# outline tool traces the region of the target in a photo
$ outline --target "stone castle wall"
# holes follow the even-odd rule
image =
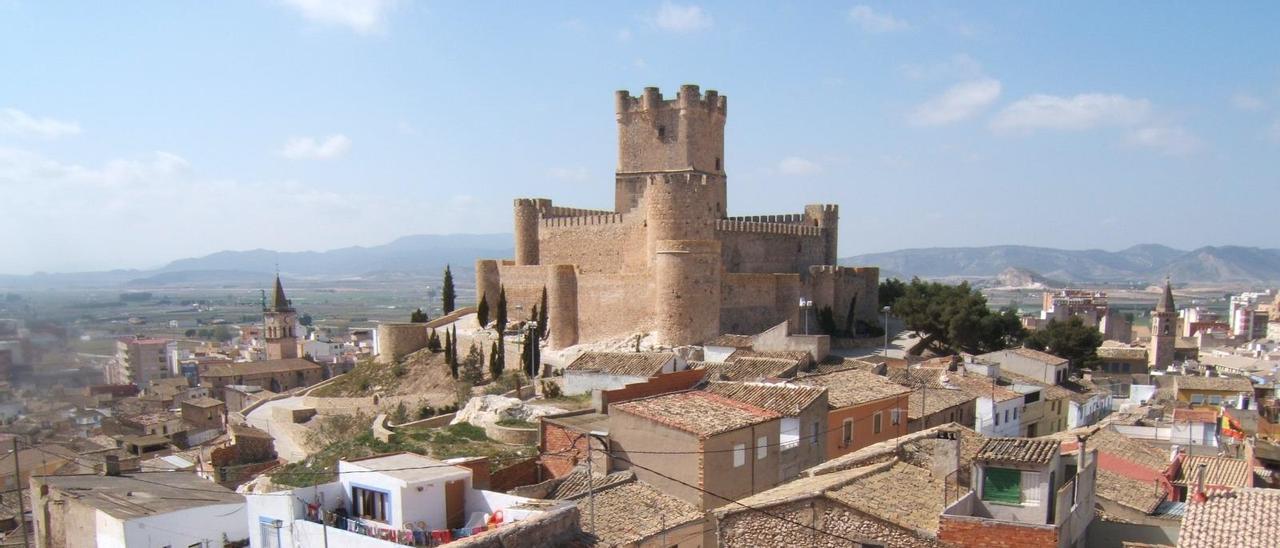
[[[722,173],[724,153],[724,126],[727,113],[727,99],[711,89],[703,97],[696,85],[683,85],[675,100],[665,100],[657,88],[645,88],[642,97],[631,97],[627,91],[618,91],[615,96],[615,107],[619,131],[618,171],[622,173],[685,169],[692,169],[709,173]]]
[[[377,326],[377,332],[379,352],[375,359],[381,363],[391,363],[399,360],[410,353],[426,348],[429,330],[424,323],[382,323]]]
[[[793,320],[797,310],[800,293],[800,276],[795,274],[750,273],[726,273],[722,282],[721,298],[720,327],[722,332],[738,334],[755,334],[774,326],[783,321]]]
[[[620,272],[628,268],[643,268],[645,261],[642,251],[644,246],[643,220],[633,216],[628,220],[619,214],[543,219],[540,223],[538,236],[543,264],[575,264],[584,272]]]
[[[772,273],[777,272],[804,272],[809,266],[824,264],[825,240],[820,228],[796,224],[766,223],[723,220],[716,223],[716,238],[722,242],[722,256],[725,269],[730,272]]]

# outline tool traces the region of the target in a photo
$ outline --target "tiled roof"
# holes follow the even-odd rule
[[[611,411],[619,411],[645,418],[664,425],[691,433],[703,438],[780,418],[775,412],[703,391],[686,391],[629,401],[609,406]]]
[[[1098,468],[1095,484],[1095,491],[1098,497],[1133,509],[1144,514],[1152,514],[1160,504],[1165,501],[1168,495],[1158,482],[1153,480],[1149,481],[1139,479],[1103,468]]]
[[[1178,548],[1215,548],[1222,547],[1243,548],[1273,548],[1280,537],[1280,490],[1250,488],[1209,495],[1208,500],[1202,503],[1187,503],[1178,539]]]
[[[76,499],[82,504],[121,520],[129,520],[213,505],[232,505],[245,502],[244,496],[199,477],[195,472],[162,471],[158,472],[135,472],[127,475],[103,476],[94,474],[51,476],[40,477],[39,481]]]
[[[912,389],[909,399],[908,416],[911,421],[975,400],[975,396],[968,392],[954,388],[946,388],[938,381],[941,375],[948,372],[944,369],[920,367],[913,369],[905,369],[892,372],[888,377],[895,382]]]
[[[1096,486],[1096,491],[1099,497],[1131,508],[1145,514],[1152,514],[1158,505],[1167,498],[1167,493],[1161,488],[1156,480],[1169,465],[1169,457],[1167,452],[1121,434],[1109,426],[1099,426],[1095,425],[1056,433],[1045,437],[1063,441],[1060,451],[1065,454],[1077,450],[1076,437],[1080,436],[1086,438],[1086,448],[1098,450],[1100,457]]]
[[[675,358],[675,353],[659,352],[585,352],[568,365],[565,370],[571,372],[601,373],[622,376],[651,377],[659,374],[663,365]]]
[[[593,546],[630,546],[662,532],[664,527],[668,530],[702,519],[704,514],[693,504],[663,493],[643,482],[633,481],[606,488],[594,496],[594,518],[596,541]],[[577,500],[584,530],[592,519],[588,516],[593,507],[586,496]],[[672,539],[672,544],[676,544],[676,539]]]
[[[1178,473],[1174,480],[1174,484],[1182,486],[1194,486],[1198,483],[1197,470],[1200,465],[1205,465],[1205,485],[1238,488],[1252,486],[1252,467],[1248,461],[1223,457],[1191,455],[1184,458]]]
[[[793,376],[798,368],[797,363],[791,360],[768,358],[748,357],[750,358],[739,358],[726,362],[702,362],[702,366],[707,370],[710,378],[735,381],[755,380],[773,378],[783,378]]]
[[[753,345],[754,337],[746,335],[725,334],[717,337],[705,343],[704,346],[732,347],[733,348],[745,348],[750,349]]]
[[[939,526],[939,517],[944,509],[944,482],[926,469],[897,461],[890,467],[879,472],[861,476],[843,487],[828,492],[826,496],[867,514],[911,530],[936,534]]]
[[[855,369],[803,377],[796,382],[813,386],[820,386],[828,388],[828,405],[834,409],[848,407],[908,394],[911,390],[879,375]]]
[[[300,358],[285,359],[212,365],[201,376],[202,378],[215,377],[230,377],[269,373],[311,370],[321,370],[319,364]]]
[[[1025,358],[1031,359],[1052,365],[1057,365],[1066,364],[1069,360],[1048,353],[1027,348],[1015,348],[1010,351]]]
[[[596,492],[611,486],[635,480],[634,473],[630,471],[615,472],[607,475],[596,474],[593,481],[588,482],[589,475],[585,469],[580,467],[563,478],[548,494],[545,499],[572,500],[588,494],[593,486]]]
[[[1252,392],[1252,382],[1244,377],[1214,377],[1192,376],[1179,376],[1174,379],[1177,390],[1200,390],[1246,392]]]
[[[823,394],[825,389],[821,388],[784,383],[732,382],[713,381],[708,384],[706,391],[776,412],[784,416],[796,416]]]
[[[183,404],[190,405],[197,407],[204,408],[215,407],[224,405],[224,403],[219,400],[212,398],[206,396],[206,397],[197,398],[184,401]]]
[[[1097,357],[1101,359],[1142,360],[1147,360],[1147,352],[1145,348],[1102,346],[1096,350]]]
[[[1010,462],[1036,464],[1044,464],[1050,462],[1059,451],[1060,441],[1048,439],[1016,438],[990,438],[983,444],[975,458],[982,461],[995,462]]]
[[[811,356],[807,351],[760,351],[749,349],[739,349],[730,354],[726,361],[732,361],[744,358],[770,358],[788,360],[795,362],[797,366],[808,363],[813,360]]]
[[[1218,416],[1218,409],[1210,407],[1204,407],[1200,408],[1177,408],[1173,410],[1172,417],[1174,422],[1185,422],[1216,423]]]
[[[993,398],[997,402],[1002,402],[1022,396],[1018,393],[994,382],[989,377],[965,371],[948,371],[944,377],[939,377],[940,381],[945,378],[944,384],[966,392],[976,398]]]

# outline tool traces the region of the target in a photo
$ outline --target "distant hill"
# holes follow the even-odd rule
[[[1156,244],[1143,244],[1118,251],[1092,250],[1069,250],[1024,246],[1005,246],[911,249],[841,258],[841,264],[873,265],[901,277],[944,278],[996,278],[1010,268],[1035,272],[1048,279],[1070,282],[1105,282],[1158,281],[1168,274],[1178,283],[1212,284],[1217,283],[1266,283],[1280,281],[1280,250],[1237,246],[1205,247],[1190,251],[1179,250]]]
[[[120,286],[143,287],[174,285],[192,285],[261,283],[278,269],[288,277],[324,280],[356,277],[368,280],[393,280],[438,275],[446,264],[453,264],[456,273],[470,272],[478,258],[504,258],[513,255],[513,238],[511,234],[458,234],[454,235],[416,235],[402,237],[384,245],[347,247],[325,251],[279,252],[262,249],[242,251],[223,251],[200,257],[175,260],[157,269],[48,274],[44,273],[26,276],[0,275],[0,287],[21,289],[38,288],[110,287]]]

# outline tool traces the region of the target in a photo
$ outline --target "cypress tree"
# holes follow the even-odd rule
[[[477,321],[482,329],[488,326],[489,320],[489,305],[485,295],[481,294],[476,313]]]
[[[500,291],[496,313],[496,320],[497,324],[496,328],[500,337],[503,332],[504,334],[508,321],[507,300],[505,292],[505,287],[500,287]]]
[[[496,341],[491,344],[488,367],[492,378],[495,382],[499,380],[504,370],[505,366],[499,345]]]
[[[525,374],[532,378],[537,375],[533,365],[533,348],[532,346],[535,342],[530,331],[525,331],[522,342],[521,364]]]
[[[538,314],[535,315],[538,323],[539,338],[545,338],[547,334],[548,309],[547,288],[543,286],[540,299],[540,305],[538,309]]]
[[[456,296],[453,279],[451,272],[450,266],[446,264],[442,285],[442,304],[444,314],[450,314],[455,308],[455,304]]]
[[[847,335],[851,337],[855,336],[855,313],[857,298],[855,295],[850,302],[847,314],[845,329]]]
[[[539,306],[535,304],[530,316],[534,323],[533,328],[535,339],[540,340],[543,327],[541,323],[538,319],[541,315]]]

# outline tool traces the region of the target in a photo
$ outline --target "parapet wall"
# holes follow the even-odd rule
[[[606,215],[552,219],[543,220],[539,231],[541,264],[574,264],[582,272],[590,273],[607,272],[620,272],[625,270],[646,269],[648,260],[644,253],[645,245],[643,219],[635,215],[610,214]]]
[[[582,208],[573,208],[556,206],[552,206],[545,209],[542,214],[543,219],[552,218],[593,216],[613,214],[614,212],[610,210],[588,209]]]
[[[737,232],[760,233],[812,237],[820,237],[824,235],[823,229],[815,226],[772,221],[764,222],[724,219],[715,221],[715,230],[722,232]]]
[[[718,221],[715,236],[722,244],[722,261],[727,272],[751,273],[806,273],[810,266],[824,264],[826,244],[821,228],[787,224],[769,224],[740,221]],[[755,230],[758,225],[764,229]]]
[[[740,221],[762,223],[808,224],[812,226],[816,226],[807,215],[803,214],[752,215],[744,216],[731,216],[726,218],[727,221]]]
[[[541,227],[552,227],[581,226],[620,223],[623,222],[623,214],[605,212],[607,213],[595,213],[572,216],[542,218],[539,223]]]
[[[377,326],[377,333],[379,350],[376,360],[382,363],[391,363],[399,360],[410,353],[426,348],[429,331],[425,323],[382,323]]]
[[[861,320],[871,324],[879,324],[879,303],[878,299],[879,269],[875,267],[861,267],[857,268],[825,265],[810,267],[807,293],[813,301],[815,314],[825,307],[831,307],[838,328],[843,329],[847,322],[848,313],[851,301],[855,304],[855,321]]]

